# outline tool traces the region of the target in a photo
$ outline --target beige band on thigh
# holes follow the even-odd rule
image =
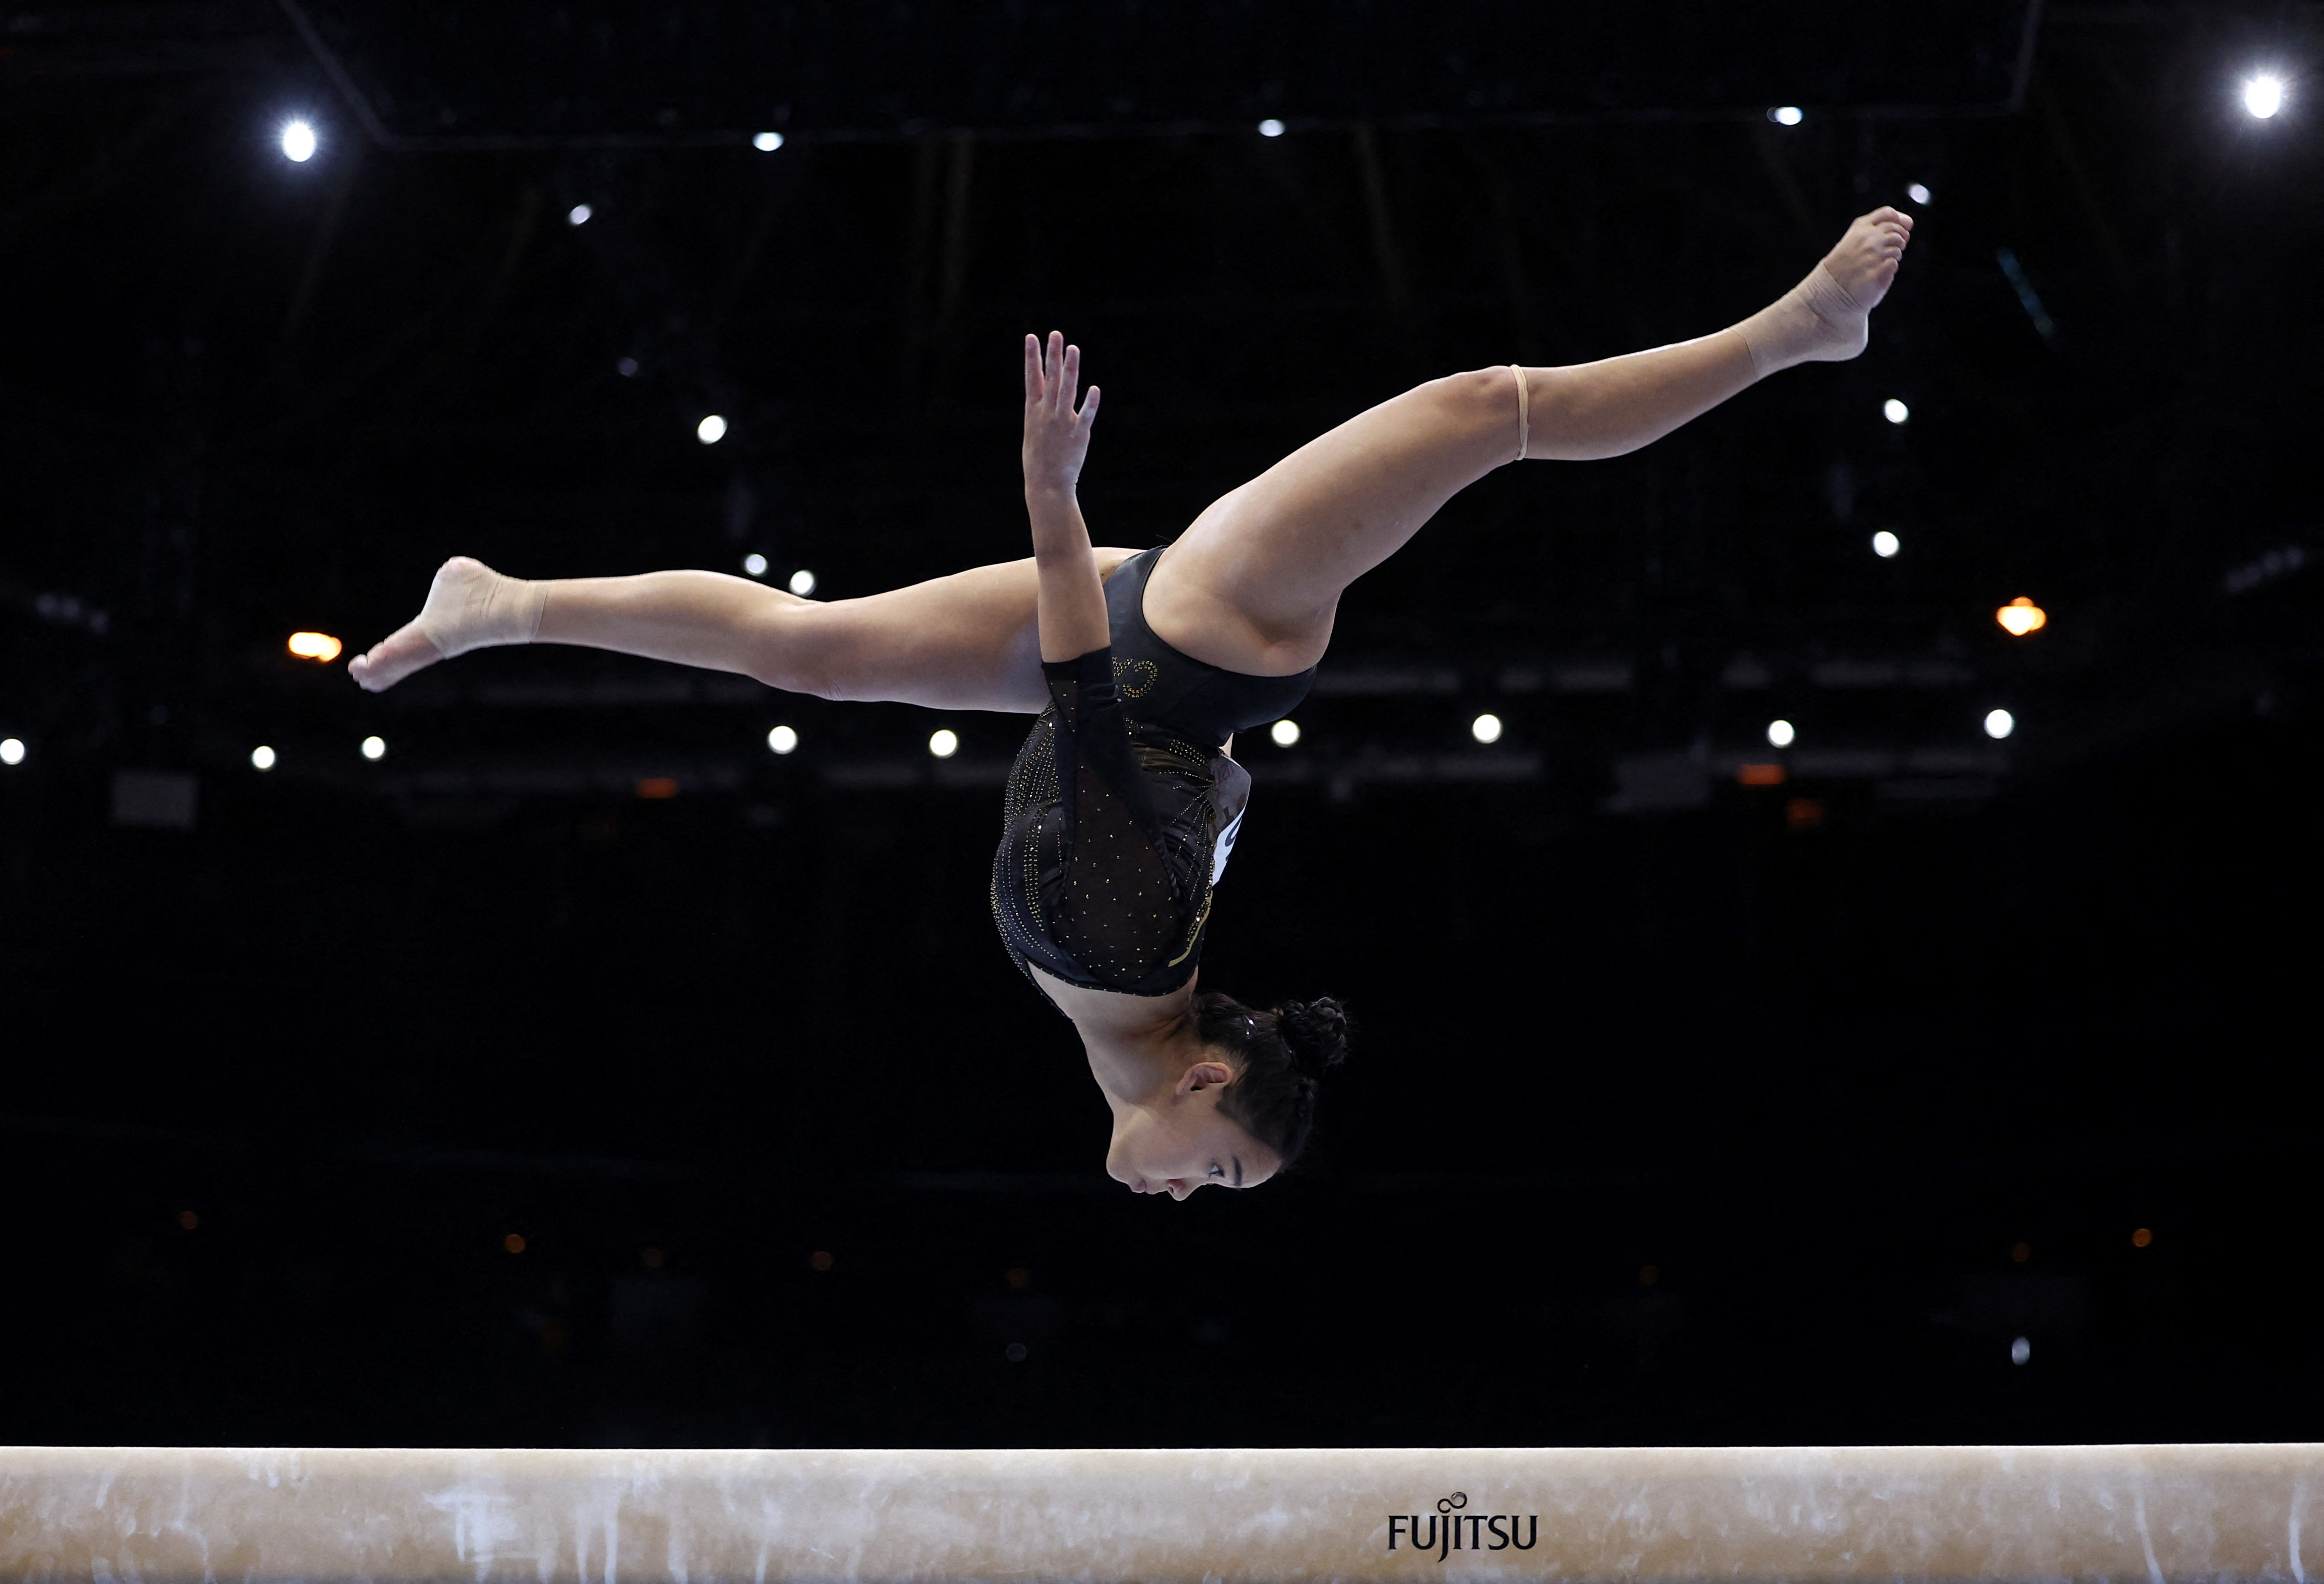
[[[1512,364],[1511,369],[1517,382],[1518,444],[1516,459],[1521,461],[1526,457],[1529,436],[1529,397],[1526,375],[1523,365]]]

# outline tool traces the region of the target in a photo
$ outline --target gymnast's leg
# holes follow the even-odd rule
[[[438,572],[420,615],[350,664],[351,674],[366,691],[381,691],[424,667],[477,648],[536,641],[596,648],[746,676],[774,687],[835,699],[899,701],[941,708],[1037,713],[1048,702],[1038,656],[1035,565],[1030,559],[984,566],[860,599],[815,603],[737,577],[701,571],[666,571],[621,577],[532,581],[507,577],[467,557],[454,557]],[[1097,550],[1100,572],[1107,573],[1132,552]]]
[[[1886,295],[1910,234],[1911,218],[1886,207],[1857,219],[1836,247],[1797,288],[1734,327],[1699,339],[1592,364],[1558,368],[1499,368],[1438,379],[1358,415],[1208,507],[1157,566],[1146,594],[1146,617],[1159,637],[1195,658],[1247,675],[1287,676],[1314,664],[1325,650],[1340,592],[1402,546],[1453,493],[1520,455],[1520,393],[1524,393],[1523,457],[1577,460],[1615,456],[1649,444],[1778,369],[1806,361],[1844,361],[1864,349],[1868,312]]]

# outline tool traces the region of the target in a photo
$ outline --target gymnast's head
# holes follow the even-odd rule
[[[1139,1193],[1166,1193],[1179,1200],[1204,1186],[1255,1187],[1295,1164],[1312,1134],[1322,1077],[1345,1059],[1350,1025],[1342,1006],[1331,997],[1258,1011],[1219,991],[1195,994],[1187,1011],[1201,1049],[1181,1070],[1167,1092],[1152,1103],[1119,1110],[1106,1166],[1110,1174]]]

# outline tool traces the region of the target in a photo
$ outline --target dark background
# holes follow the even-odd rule
[[[144,4],[0,11],[0,732],[27,747],[0,787],[0,1441],[725,1445],[1958,1441],[2324,1436],[2314,1066],[2319,382],[2316,5],[1256,6],[1114,1],[1068,7]],[[1423,377],[1490,362],[1575,362],[1715,329],[1794,281],[1855,212],[1911,206],[1916,239],[1862,361],[1792,372],[1632,458],[1496,474],[1352,594],[1295,749],[1245,743],[1258,796],[1213,928],[1204,981],[1253,999],[1338,992],[1362,1023],[1309,1161],[1263,1193],[1139,1200],[1101,1174],[1107,1117],[1066,1026],[1008,968],[984,906],[1001,777],[1024,721],[817,702],[579,650],[487,651],[374,698],[283,647],[302,628],[366,645],[408,616],[447,553],[539,577],[767,560],[840,598],[1024,552],[1015,460],[1018,336],[1063,327],[1109,393],[1084,493],[1100,542],[1148,546],[1305,437]],[[2292,84],[2282,115],[2245,115],[2239,85],[2265,68]],[[2014,640],[1992,612],[2023,594],[2052,620]],[[294,115],[322,140],[303,165],[275,146]]]

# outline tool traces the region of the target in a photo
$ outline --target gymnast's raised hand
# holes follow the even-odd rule
[[[1332,998],[1250,1006],[1197,984],[1215,898],[1242,827],[1251,782],[1230,755],[1233,733],[1282,719],[1304,696],[1329,642],[1340,594],[1406,542],[1454,493],[1501,465],[1525,458],[1582,461],[1634,451],[1783,368],[1856,356],[1910,242],[1911,218],[1885,207],[1861,216],[1796,288],[1738,325],[1693,340],[1583,365],[1496,367],[1438,378],[1360,413],[1214,501],[1169,546],[1141,551],[1093,547],[1077,497],[1099,392],[1079,393],[1081,354],[1057,336],[1024,343],[1024,483],[1033,557],[858,598],[817,603],[707,571],[526,583],[458,557],[441,567],[420,616],[352,663],[356,681],[373,692],[472,647],[532,641],[586,645],[746,675],[770,686],[820,695],[1036,715],[1010,777],[990,898],[1003,946],[1028,982],[1073,1023],[1112,1117],[1105,1169],[1133,1190],[1182,1198],[1203,1186],[1255,1187],[1296,1161],[1311,1135],[1321,1078],[1344,1057],[1348,1020]]]

